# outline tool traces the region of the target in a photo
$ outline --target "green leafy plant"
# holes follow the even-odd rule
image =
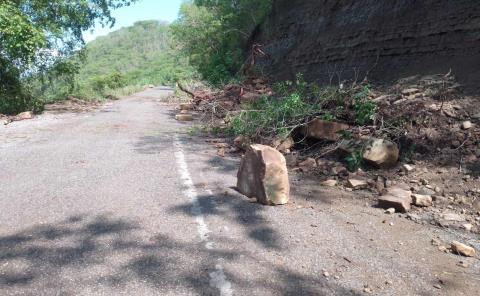
[[[347,164],[348,169],[353,172],[354,171],[358,170],[362,165],[363,163],[363,151],[361,150],[355,150],[346,157],[345,160]]]
[[[377,104],[369,99],[369,95],[371,91],[368,85],[363,88],[363,90],[354,95],[354,108],[356,115],[356,123],[360,125],[364,125],[375,120],[376,115],[378,108]]]

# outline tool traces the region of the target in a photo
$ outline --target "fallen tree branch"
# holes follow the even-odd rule
[[[177,85],[180,90],[185,93],[189,95],[192,99],[193,101],[196,97],[194,93],[188,90],[184,87],[182,86],[180,82],[177,82]]]

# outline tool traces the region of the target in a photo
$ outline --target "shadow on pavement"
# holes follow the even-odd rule
[[[187,243],[176,240],[163,234],[154,234],[148,239],[137,236],[142,230],[138,223],[104,215],[94,217],[84,216],[74,216],[57,223],[37,226],[14,234],[0,237],[0,293],[29,294],[63,293],[69,289],[91,289],[97,287],[111,287],[117,289],[136,287],[140,284],[159,292],[177,291],[179,289],[187,289],[202,295],[215,295],[219,292],[210,287],[208,274],[214,270],[218,257],[230,262],[241,262],[245,256],[257,261],[254,254],[243,253],[226,250],[207,250],[199,243]],[[269,277],[278,277],[277,285],[266,284],[267,280],[259,276],[249,281],[226,269],[227,278],[233,283],[233,289],[249,289],[253,287],[260,287],[279,295],[329,295],[321,291],[335,291],[340,295],[355,295],[352,292],[328,283],[325,279],[306,276],[288,270],[288,266],[271,266]],[[250,237],[262,241],[274,235],[272,230],[260,227],[252,229]],[[237,215],[237,219],[247,225],[254,224],[258,218],[254,210],[249,216]],[[273,237],[271,243],[274,248],[276,238]]]

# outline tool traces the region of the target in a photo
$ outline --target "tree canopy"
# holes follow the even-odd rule
[[[191,62],[208,81],[219,84],[226,81],[234,76],[244,62],[247,43],[255,27],[261,23],[270,11],[271,0],[196,0],[186,2],[182,5],[179,18],[172,26],[173,33],[182,51],[191,58]]]
[[[111,10],[131,4],[137,0],[3,0],[0,4],[0,77],[0,108],[5,112],[17,112],[18,100],[14,103],[12,98],[27,96],[21,84],[21,79],[34,73],[41,73],[57,66],[57,71],[49,72],[74,71],[78,66],[72,64],[70,57],[84,47],[85,43],[82,36],[83,32],[93,27],[97,22],[104,26],[112,26],[115,20],[111,15]]]

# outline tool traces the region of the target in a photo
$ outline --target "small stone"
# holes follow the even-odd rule
[[[426,195],[431,196],[435,194],[435,191],[427,188],[425,187],[417,191],[417,194],[422,195]]]
[[[21,120],[32,119],[34,117],[33,112],[29,111],[25,112],[23,112],[19,114],[16,116],[16,120]]]
[[[323,271],[323,276],[327,278],[331,276],[330,275],[326,270],[324,273]]]
[[[414,171],[415,167],[411,165],[407,164],[404,164],[402,167],[405,172],[410,173],[410,172]]]
[[[463,228],[467,231],[470,232],[472,230],[473,226],[472,224],[468,223],[464,224],[463,223],[462,228]]]
[[[429,207],[433,205],[433,201],[431,196],[427,195],[413,194],[412,196],[413,204],[419,207]]]
[[[436,186],[434,189],[435,193],[441,194],[442,193],[443,193],[442,187],[441,189],[439,186]]]
[[[190,114],[177,114],[175,117],[176,120],[179,121],[191,121],[193,120],[193,116]]]
[[[465,121],[461,124],[463,125],[461,126],[463,130],[467,130],[472,128],[473,125],[472,124],[470,121]]]
[[[410,88],[402,90],[402,95],[408,96],[413,95],[417,93],[419,93],[419,89],[415,88]]]
[[[467,263],[464,261],[460,261],[456,264],[461,267],[467,268],[469,267],[468,263]]]
[[[346,167],[342,166],[338,165],[340,166],[337,166],[333,168],[332,169],[332,173],[335,175],[344,176],[348,176],[349,172],[348,174],[348,169]]]
[[[364,180],[353,179],[349,179],[347,185],[348,187],[353,189],[355,190],[359,190],[363,189],[368,188],[368,183]]]
[[[442,252],[447,252],[448,250],[448,248],[446,246],[442,245],[440,246],[438,246],[438,250]]]
[[[403,189],[399,187],[393,187],[388,189],[385,195],[380,197],[378,201],[378,206],[385,209],[394,208],[399,212],[404,212],[402,213],[408,212],[411,208],[412,199],[411,195],[411,191]]]
[[[449,212],[444,214],[443,215],[443,219],[447,221],[461,222],[465,221],[465,218],[458,214]]]
[[[194,105],[190,103],[183,103],[179,105],[179,109],[182,110],[190,110],[194,109]]]
[[[363,287],[365,288],[364,289],[363,291],[368,294],[374,293],[373,292],[373,291],[371,287],[367,285]]]
[[[251,203],[257,203],[258,202],[257,198],[253,197],[254,198],[248,198],[248,202]]]
[[[388,214],[392,215],[393,214],[396,212],[395,208],[390,208],[386,210],[385,213]]]
[[[300,163],[299,162],[299,167],[305,172],[311,171],[313,169],[317,167],[317,164],[315,159],[311,158],[307,158],[306,160]]]
[[[190,111],[188,110],[182,110],[181,109],[180,114],[189,114]]]
[[[320,183],[321,186],[328,187],[335,187],[338,183],[338,181],[333,179],[329,179],[329,180],[324,181]]]
[[[380,168],[387,168],[395,166],[398,160],[399,156],[399,150],[396,144],[390,141],[382,139],[371,139],[367,144],[364,151],[363,156],[364,160],[373,165]]]
[[[475,249],[462,243],[455,241],[454,240],[451,244],[451,246],[452,252],[463,256],[470,257],[475,257],[476,253]]]

